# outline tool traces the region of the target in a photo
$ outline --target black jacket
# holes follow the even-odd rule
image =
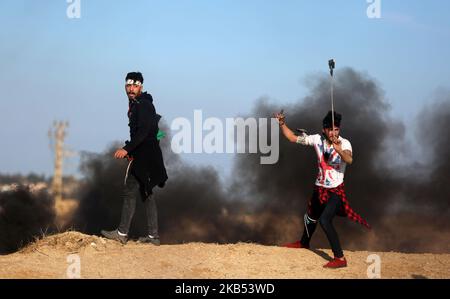
[[[156,186],[163,187],[168,178],[164,164],[162,153],[157,139],[158,125],[161,116],[156,113],[151,94],[144,92],[134,100],[130,100],[128,113],[130,132],[130,141],[125,142],[126,145],[123,147],[133,159],[130,169],[130,173],[134,175],[140,183],[141,189],[146,198],[149,194],[152,194],[152,189]]]

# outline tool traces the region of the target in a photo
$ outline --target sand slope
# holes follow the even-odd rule
[[[345,251],[350,266],[342,269],[332,270],[321,268],[332,251],[319,249],[315,250],[293,249],[244,243],[220,245],[216,244],[192,243],[177,245],[162,245],[158,247],[131,242],[124,246],[119,243],[95,236],[86,235],[76,232],[68,232],[44,238],[13,254],[0,256],[0,278],[66,278],[68,266],[74,261],[67,262],[67,257],[71,254],[77,254],[80,258],[81,278],[367,278],[367,270],[369,265],[366,261],[370,254],[378,254],[381,259],[381,278],[450,278],[450,254],[410,254],[387,252]]]

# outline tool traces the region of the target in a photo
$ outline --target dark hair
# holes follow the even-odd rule
[[[144,83],[144,79],[141,73],[139,72],[132,72],[128,73],[125,79],[126,80],[133,79],[131,80],[140,81],[142,83]]]
[[[331,128],[333,127],[332,120],[332,113],[333,112],[329,111],[323,120],[323,128]],[[336,127],[340,127],[341,121],[343,116],[335,111],[334,112],[334,126]]]

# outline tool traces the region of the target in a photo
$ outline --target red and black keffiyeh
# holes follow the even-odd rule
[[[357,222],[369,229],[371,229],[370,225],[358,214],[352,209],[347,199],[344,187],[344,183],[334,188],[327,188],[315,185],[314,193],[308,205],[308,214],[314,217],[314,214],[317,218],[317,211],[313,211],[318,204],[322,207],[327,203],[331,193],[336,194],[341,199],[342,203],[341,209],[337,213],[337,215],[346,217],[355,222]],[[318,200],[318,203],[314,202]]]

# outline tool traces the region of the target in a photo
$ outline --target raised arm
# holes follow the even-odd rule
[[[298,136],[294,134],[294,132],[286,125],[285,121],[285,117],[282,111],[281,113],[277,113],[274,115],[277,119],[279,123],[283,134],[289,141],[294,143],[297,142]]]

